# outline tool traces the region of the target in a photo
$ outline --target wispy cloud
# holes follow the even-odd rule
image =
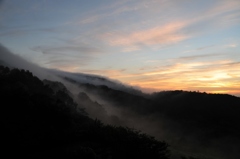
[[[202,50],[213,47],[214,46],[216,45],[207,45],[209,46],[200,47],[195,50],[199,50],[197,51]]]
[[[79,24],[86,24],[96,22],[96,21],[101,19],[107,15],[105,14],[98,15],[100,14],[96,15],[94,15],[86,17],[82,19],[78,22],[76,23]]]
[[[226,26],[219,23],[226,23],[227,25],[231,25],[235,23],[238,18],[239,20],[240,14],[240,10],[238,6],[240,6],[239,1],[221,1],[215,2],[212,6],[208,8],[204,11],[199,13],[193,17],[189,16],[179,18],[175,17],[164,23],[156,23],[154,27],[142,30],[137,29],[131,32],[117,32],[115,31],[106,33],[101,36],[105,41],[112,46],[119,46],[123,47],[123,51],[132,51],[141,50],[141,48],[145,46],[152,47],[155,45],[162,46],[178,43],[189,38],[191,38],[200,34],[205,31],[212,30],[213,27]],[[201,50],[205,49],[209,47],[213,47],[215,45],[211,45],[201,48],[197,48],[197,50]],[[225,21],[229,18],[223,18],[225,17],[230,17],[235,20],[233,22]],[[199,28],[203,22],[205,23],[200,31]],[[175,5],[163,5],[168,7],[172,7]],[[125,8],[126,9],[122,9],[123,12],[129,10]],[[192,28],[198,28],[195,30]]]
[[[93,69],[82,69],[81,72],[85,73],[89,73],[98,75],[102,75],[110,77],[115,77],[119,75],[124,73],[126,70],[127,69],[117,69],[119,70],[109,69],[102,70],[98,69],[100,70],[96,69],[95,70]]]
[[[172,59],[176,61],[174,62],[180,62],[181,61],[185,62],[191,60],[197,60],[205,58],[214,57],[221,56],[224,54],[216,53],[214,54],[200,54],[189,56],[184,56],[177,58]]]
[[[237,44],[233,43],[234,44],[229,44],[225,46],[228,48],[234,48],[238,46]]]
[[[208,45],[206,46],[200,47],[198,48],[185,51],[183,52],[186,53],[193,52],[197,52],[198,51],[199,52],[203,50],[211,48],[217,45]]]
[[[38,46],[31,49],[34,51],[43,53],[41,54],[43,55],[39,55],[39,58],[35,58],[37,63],[40,61],[45,65],[50,68],[54,68],[61,69],[67,71],[74,71],[80,67],[84,65],[86,65],[90,63],[94,60],[96,60],[98,54],[101,53],[101,50],[97,48],[93,47],[89,47],[84,45],[80,46],[81,45],[75,46],[77,45],[66,45],[64,46],[53,47],[49,46]]]
[[[150,78],[146,78],[141,81],[141,80],[132,81],[131,84],[140,86],[148,88],[155,88],[163,90],[174,89],[194,90],[209,91],[213,92],[216,90],[228,91],[229,88],[240,91],[240,69],[239,71],[240,66],[240,62],[226,61],[216,61],[214,62],[206,62],[184,63],[178,63],[171,66],[164,67],[161,69],[155,70],[148,72],[142,74],[141,76],[147,76]]]
[[[240,92],[240,62],[235,62],[231,60],[222,60],[218,61],[198,62],[176,63],[172,63],[167,65],[163,65],[159,68],[143,69],[134,73],[128,72],[128,70],[104,70],[106,71],[98,70],[92,70],[91,73],[98,74],[110,77],[122,81],[131,85],[140,87],[145,89],[153,88],[157,91],[162,90],[174,90],[178,89],[187,90],[196,90],[209,92],[216,93],[226,93],[226,92],[235,94]],[[87,69],[85,73],[90,72]]]
[[[223,1],[213,1],[210,5],[202,6],[197,12],[193,11],[193,14],[185,13],[180,12],[184,9],[184,10],[188,9],[178,1],[157,1],[151,0],[147,2],[145,1],[129,1],[120,2],[110,4],[103,8],[100,8],[95,11],[91,11],[73,23],[83,26],[85,23],[94,28],[88,35],[95,38],[96,41],[105,41],[108,46],[115,46],[120,47],[120,50],[124,52],[129,52],[141,50],[145,47],[151,48],[167,46],[178,43],[190,38],[193,38],[200,35],[200,34],[215,30],[215,28],[221,28],[218,26],[223,26],[222,23],[226,23],[228,26],[234,24],[240,16],[239,2],[235,0]],[[135,20],[133,21],[128,17],[124,19],[122,16],[126,13]],[[213,47],[213,44],[204,48],[198,48],[198,50],[202,50],[208,47]],[[230,16],[233,21],[226,21]],[[189,2],[189,5],[197,2]],[[125,30],[126,26],[129,26],[127,31]],[[145,22],[149,23],[145,26]],[[202,5],[199,1],[199,5]],[[92,26],[98,26],[97,28]],[[100,22],[104,21],[104,23]],[[112,27],[105,27],[110,26]]]
[[[144,2],[138,1],[136,2],[131,4],[129,0],[123,0],[115,2],[114,2],[107,5],[103,7],[96,9],[98,10],[88,12],[86,15],[75,22],[73,23],[77,24],[81,24],[79,25],[93,23],[104,19],[106,18],[110,18],[120,15],[118,14],[129,12],[138,10],[144,6],[143,3]]]
[[[181,22],[175,22],[167,24],[165,26],[161,26],[148,29],[134,32],[127,34],[122,34],[108,33],[102,36],[110,45],[117,46],[123,46],[126,48],[124,49],[128,49],[135,50],[130,48],[140,49],[139,48],[138,46],[146,45],[148,46],[157,45],[166,45],[178,42],[186,39],[190,36],[182,33],[181,34],[181,30],[185,25],[185,23]]]
[[[230,0],[228,1],[222,0],[218,1],[215,1],[212,7],[207,8],[206,11],[199,13],[200,14],[192,19],[189,19],[189,25],[204,23],[205,23],[207,29],[211,29],[211,30],[215,28],[219,29],[222,27],[230,26],[239,22],[240,18],[240,11],[239,7],[240,5],[240,1],[236,0]],[[204,27],[205,26],[201,27],[204,28]]]
[[[218,16],[220,16],[224,18],[225,15],[229,16],[230,15],[239,15],[235,13],[239,13],[240,9],[239,10],[240,2],[237,0],[229,0],[227,1],[223,0],[221,1],[217,1],[218,3],[203,16],[210,16],[210,18]],[[204,17],[206,18],[208,17]]]
[[[63,53],[68,54],[72,52],[74,52],[80,54],[93,54],[100,53],[101,51],[101,50],[97,48],[84,45],[81,46],[77,45],[79,46],[73,45],[69,45],[65,46],[52,47],[46,46],[39,46],[32,48],[32,50],[37,51],[39,51],[43,53],[44,54],[56,54]]]
[[[239,30],[235,26],[239,25],[240,19],[240,0],[215,0],[209,1],[205,0],[201,1],[175,0],[168,1],[164,0],[123,0],[119,1],[106,3],[101,1],[97,3],[90,2],[86,2],[82,10],[78,9],[82,2],[69,3],[63,2],[56,4],[48,1],[40,2],[30,2],[25,5],[21,2],[4,1],[0,16],[0,35],[1,41],[12,46],[14,50],[20,50],[21,54],[34,60],[43,67],[58,68],[67,71],[78,71],[103,75],[118,79],[124,82],[145,87],[154,87],[160,89],[205,89],[208,87],[220,91],[220,87],[237,89],[236,87],[239,82],[239,58],[237,53],[239,48],[239,40],[233,32]],[[190,45],[190,49],[185,51],[184,45]],[[32,48],[34,52],[30,52],[28,48]],[[136,52],[132,54],[122,52]],[[108,53],[103,55],[103,50]],[[120,68],[122,67],[126,67],[126,70]],[[222,61],[224,58],[229,60]]]

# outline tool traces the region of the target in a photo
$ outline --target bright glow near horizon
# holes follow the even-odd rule
[[[52,68],[73,72],[80,72],[100,75],[115,79],[127,84],[140,87],[144,90],[152,91],[171,90],[186,90],[217,93],[227,93],[240,96],[240,0],[197,0],[193,1],[185,0],[123,0],[119,1],[101,0],[84,1],[80,0],[53,0],[49,1],[45,0],[38,1],[32,0],[0,0],[0,43],[16,54],[43,67]]]

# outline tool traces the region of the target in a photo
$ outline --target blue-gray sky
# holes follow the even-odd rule
[[[234,0],[123,0],[119,1],[107,0],[35,0],[5,0],[0,3],[0,43],[15,53],[32,62],[47,68],[54,68],[67,71],[96,74],[116,79],[128,84],[141,87],[142,89],[151,91],[158,90],[173,90],[177,89],[207,91],[205,92],[240,94],[240,0]]]

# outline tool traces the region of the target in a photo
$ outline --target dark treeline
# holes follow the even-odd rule
[[[5,67],[0,67],[0,90],[2,111],[1,112],[2,138],[1,143],[5,147],[2,151],[6,153],[11,158],[12,156],[36,158],[81,158],[116,158],[162,158],[166,157],[165,152],[170,149],[171,153],[171,159],[235,159],[240,158],[240,128],[239,124],[240,118],[240,98],[225,94],[211,94],[196,92],[178,91],[170,91],[158,92],[151,94],[145,94],[135,88],[114,80],[100,76],[90,75],[79,73],[70,73],[57,70],[51,70],[39,67],[34,64],[30,63],[18,56],[13,54],[4,47],[0,45],[0,65],[9,66],[12,70]],[[135,130],[141,130],[141,132],[154,136],[157,140],[141,133]],[[22,68],[32,72],[16,69],[12,68]],[[170,146],[163,142],[158,142],[163,140],[166,141]],[[37,77],[33,76],[32,71]],[[130,129],[125,127],[135,128]]]
[[[30,72],[25,70],[13,69],[11,70],[6,67],[0,66],[0,79],[1,113],[2,120],[1,121],[2,139],[1,143],[4,147],[3,151],[7,158],[19,157],[28,158],[37,158],[41,159],[52,158],[85,159],[104,159],[111,158],[115,159],[130,158],[150,158],[169,159],[168,145],[164,142],[158,141],[152,137],[130,128],[105,125],[99,120],[94,120],[88,117],[83,109],[78,109],[77,105],[71,97],[71,95],[64,86],[59,83],[48,81],[41,81]],[[84,94],[79,94],[79,96],[84,96]]]
[[[74,80],[70,80],[65,78],[65,79],[78,85],[80,89],[84,91],[87,95],[94,95],[100,99],[108,102],[113,107],[117,108],[117,110],[125,110],[121,114],[117,116],[119,120],[123,119],[123,125],[130,120],[133,121],[133,126],[140,125],[139,127],[146,132],[150,132],[159,139],[169,141],[171,146],[189,152],[204,154],[211,156],[205,158],[223,158],[234,159],[240,157],[240,128],[239,124],[240,118],[240,98],[226,94],[210,94],[203,92],[191,92],[179,90],[158,92],[151,94],[134,94],[119,90],[116,90],[104,85],[97,85],[82,83],[78,83]],[[145,124],[146,126],[140,126]],[[131,112],[130,114],[127,110]]]
[[[202,128],[206,130],[206,131],[210,129],[215,137],[223,135],[228,135],[230,134],[239,137],[240,131],[240,127],[238,123],[240,120],[239,112],[240,114],[240,98],[231,95],[223,94],[211,94],[196,92],[189,92],[180,90],[172,91],[167,91],[154,93],[150,95],[142,96],[130,94],[126,92],[121,91],[112,89],[106,86],[97,86],[89,84],[82,84],[78,85],[90,94],[94,94],[102,98],[113,103],[113,106],[124,107],[133,111],[137,112],[142,115],[157,114],[171,119],[185,125],[186,126],[190,126],[192,130],[195,128]]]
[[[240,98],[225,94],[211,94],[196,92],[189,92],[180,90],[159,92],[151,94],[142,94],[120,90],[116,90],[107,86],[82,83],[77,82],[68,78],[64,79],[80,88],[77,95],[71,93],[62,83],[45,80],[41,81],[30,72],[25,70],[11,69],[1,66],[0,69],[0,90],[2,110],[1,112],[2,122],[4,152],[10,157],[21,156],[31,158],[132,158],[169,158],[170,154],[168,144],[158,141],[165,140],[170,143],[170,148],[172,152],[172,159],[181,159],[196,158],[207,159],[224,158],[234,159],[239,157],[240,137],[240,127],[238,123],[240,120]],[[145,132],[149,132],[156,137],[158,140],[139,131],[125,127],[127,126],[134,127]],[[106,101],[110,105],[110,109],[105,105],[100,101]],[[105,125],[99,119],[103,120],[103,122],[113,124],[118,126]],[[113,108],[116,108],[117,114],[112,113]],[[196,156],[194,157],[184,157],[186,156]]]

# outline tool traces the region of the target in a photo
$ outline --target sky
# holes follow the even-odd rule
[[[240,96],[240,0],[234,0],[118,0],[27,0],[0,0],[0,43],[19,56],[42,67],[62,70],[70,72],[77,72],[100,75],[114,79],[126,84],[138,87],[147,92],[169,90],[179,90],[196,91],[212,93],[226,93]]]

